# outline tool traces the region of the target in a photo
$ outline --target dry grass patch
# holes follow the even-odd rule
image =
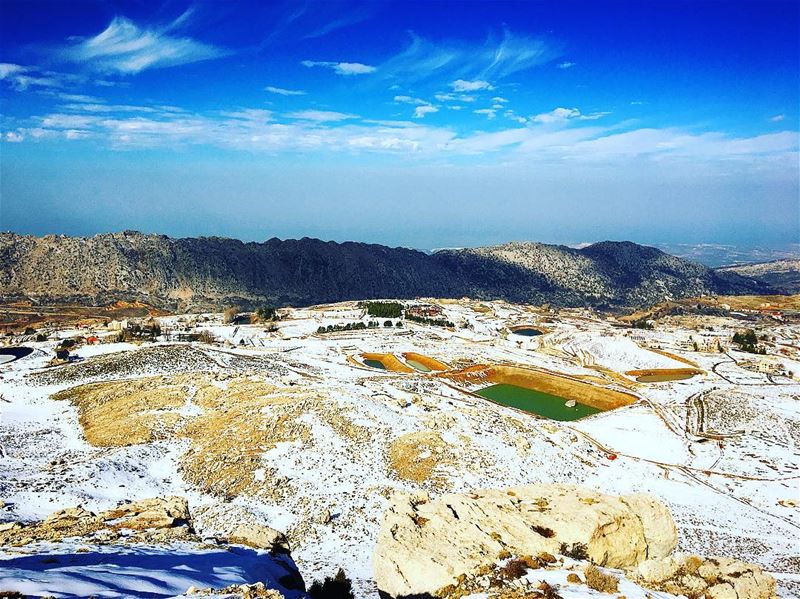
[[[77,407],[81,426],[88,443],[100,447],[117,447],[150,442],[173,435],[182,417],[177,410],[183,406],[190,391],[189,382],[175,377],[155,376],[136,380],[95,383],[76,387],[54,394],[53,399],[70,401]]]
[[[454,462],[454,451],[442,438],[438,432],[430,431],[419,431],[400,436],[392,442],[389,449],[389,467],[399,478],[418,483],[429,481],[439,485],[443,480],[441,476],[435,476],[435,471],[439,466]]]
[[[262,454],[282,442],[296,441],[309,442],[309,427],[297,421],[300,416],[311,409],[319,398],[301,389],[277,387],[258,380],[241,379],[229,382],[226,388],[210,385],[198,390],[195,401],[204,411],[185,425],[180,434],[191,441],[191,446],[181,460],[181,471],[185,478],[206,492],[220,496],[232,497],[242,494],[254,494],[264,490],[275,491],[266,473],[262,480],[256,479],[256,471],[263,467]]]
[[[589,565],[584,572],[586,583],[590,588],[604,593],[616,593],[619,591],[618,586],[618,579],[612,575],[606,574],[594,565]]]

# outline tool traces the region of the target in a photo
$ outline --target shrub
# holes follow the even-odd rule
[[[586,583],[590,588],[604,593],[618,593],[618,579],[612,575],[606,574],[593,565],[589,565],[584,572]]]
[[[341,567],[333,577],[326,577],[323,582],[315,581],[309,589],[308,593],[311,599],[354,599],[354,595],[352,591],[352,584]]]
[[[523,559],[510,559],[500,570],[500,574],[504,579],[511,580],[515,580],[520,578],[526,574],[528,570],[528,565]]]
[[[386,320],[384,323],[384,327],[387,328],[394,326],[391,320]]]
[[[570,546],[566,543],[562,543],[560,547],[559,553],[567,557],[577,560],[588,560],[588,553],[586,544],[576,542]]]
[[[277,312],[275,308],[269,305],[265,305],[256,309],[253,315],[253,320],[256,322],[265,322],[275,320],[277,317]]]
[[[206,330],[202,330],[198,336],[198,341],[211,344],[216,342],[216,338],[214,334]]]
[[[233,322],[240,311],[238,307],[233,306],[224,310],[223,315],[223,323],[228,324]]]

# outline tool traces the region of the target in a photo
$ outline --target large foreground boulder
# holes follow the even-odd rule
[[[398,597],[420,594],[435,594],[439,589],[455,583],[460,575],[496,559],[503,551],[518,555],[567,552],[584,557],[599,565],[615,568],[629,568],[649,559],[663,558],[671,553],[677,545],[677,532],[669,510],[656,499],[645,495],[611,496],[571,484],[525,486],[503,490],[485,490],[467,495],[447,494],[433,501],[427,494],[396,495],[385,514],[373,560],[376,584],[383,594]]]

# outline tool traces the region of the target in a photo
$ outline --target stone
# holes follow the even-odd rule
[[[488,562],[505,549],[517,555],[559,554],[562,545],[585,544],[589,560],[599,565],[614,568],[632,567],[653,556],[663,557],[673,550],[677,542],[674,524],[668,510],[655,499],[640,495],[620,497],[607,495],[573,485],[534,485],[501,490],[485,490],[466,495],[446,494],[433,501],[425,494],[394,496],[384,516],[373,558],[375,580],[381,592],[394,597],[435,592],[444,587],[455,583],[458,576]],[[663,531],[666,539],[657,538]]]
[[[238,543],[261,549],[284,553],[288,553],[290,549],[288,541],[284,534],[268,526],[256,524],[240,525],[235,528],[229,536],[229,542]]]
[[[124,503],[113,509],[99,513],[100,518],[115,528],[127,528],[135,530],[162,529],[186,525],[190,523],[191,518],[186,497],[172,496],[165,498],[151,498],[133,502]]]

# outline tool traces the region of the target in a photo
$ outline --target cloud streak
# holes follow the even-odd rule
[[[267,86],[263,89],[268,92],[271,93],[284,96],[301,96],[306,95],[306,91],[300,90],[294,90],[288,89],[272,86]]]
[[[412,32],[409,44],[399,53],[381,65],[380,70],[387,77],[399,79],[420,80],[438,76],[448,76],[452,79],[494,81],[551,61],[559,56],[560,51],[557,46],[542,39],[513,34],[510,30],[504,30],[501,37],[489,37],[483,44],[460,40],[430,41]]]
[[[309,60],[305,60],[300,63],[307,68],[320,67],[329,68],[339,75],[347,76],[369,74],[375,72],[377,68],[373,66],[355,62],[316,61]]]
[[[174,29],[184,25],[190,14],[188,12],[162,28],[143,27],[124,17],[116,16],[103,31],[92,37],[78,41],[61,49],[58,53],[61,58],[101,72],[127,74],[135,74],[148,69],[172,67],[220,57],[229,54],[227,50],[186,37],[180,37],[173,34]]]

